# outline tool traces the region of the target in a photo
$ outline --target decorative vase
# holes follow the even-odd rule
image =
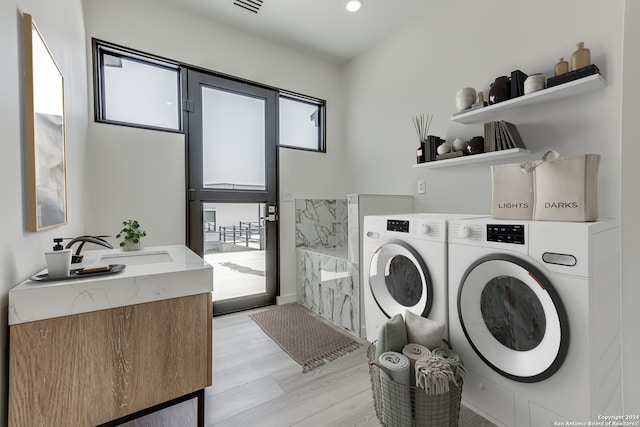
[[[453,141],[452,145],[453,151],[462,151],[466,148],[467,144],[467,141],[462,138],[458,137]]]
[[[567,73],[569,70],[569,65],[567,61],[566,62],[562,56],[561,58],[559,58],[558,62],[555,66],[554,71],[554,75],[557,76]]]
[[[457,91],[456,96],[456,103],[457,111],[460,112],[469,109],[476,100],[476,92],[474,88],[469,87],[465,87]]]
[[[489,104],[494,104],[505,101],[509,99],[511,95],[510,90],[510,81],[509,77],[505,76],[501,76],[496,78],[494,82],[490,85],[489,98]]]
[[[524,94],[527,94],[541,90],[545,88],[546,79],[544,75],[539,73],[530,75],[525,81],[524,84]]]
[[[590,53],[590,49],[584,47],[584,42],[579,42],[577,45],[577,50],[572,54],[571,59],[571,69],[576,70],[587,66],[591,64]]]
[[[445,142],[445,143],[440,144],[437,148],[437,153],[440,154],[445,154],[450,152],[451,150],[451,146],[450,144]]]
[[[134,243],[133,241],[129,240],[125,240],[124,243],[125,243],[123,247],[122,247],[124,251],[135,251],[140,249],[140,242]]]

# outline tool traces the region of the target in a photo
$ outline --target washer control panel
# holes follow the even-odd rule
[[[487,229],[486,240],[492,242],[519,244],[525,245],[525,229],[523,225],[492,224],[487,224]]]
[[[386,230],[388,232],[402,233],[419,238],[438,238],[441,236],[442,228],[438,221],[431,221],[431,222],[420,220],[396,219],[390,218],[387,219]]]
[[[407,233],[409,232],[409,228],[410,222],[407,220],[400,220],[388,219],[387,222],[387,231],[400,232]]]

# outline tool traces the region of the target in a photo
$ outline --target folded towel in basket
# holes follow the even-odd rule
[[[416,389],[415,402],[415,427],[449,427],[453,419],[451,406],[450,387],[451,383],[455,382],[455,375],[448,361],[440,356],[429,355],[416,361],[415,369],[416,373],[416,387],[424,390],[424,394]]]
[[[455,376],[456,382],[461,387],[466,378],[467,374],[461,359],[457,353],[450,349],[444,348],[437,348],[432,351],[432,355],[444,358],[448,362]]]
[[[412,414],[410,384],[410,360],[405,356],[397,352],[385,352],[379,357],[378,362],[383,368],[380,373],[383,415],[384,424],[389,426],[412,427]]]
[[[415,365],[416,375],[416,383],[417,387],[424,389],[427,394],[440,394],[449,392],[449,386],[451,381],[455,381],[455,375],[448,361],[442,357],[433,355],[421,358],[417,360]]]
[[[419,358],[427,356],[432,354],[430,350],[424,346],[414,343],[409,343],[402,348],[402,354],[406,356],[409,360],[411,364],[410,369],[410,382],[412,386],[415,386],[415,363]]]

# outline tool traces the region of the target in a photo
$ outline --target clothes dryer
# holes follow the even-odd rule
[[[446,325],[448,321],[447,288],[447,221],[451,218],[472,217],[468,215],[418,213],[402,215],[364,216],[363,224],[363,285],[366,331],[366,337],[371,343],[378,338],[378,329],[395,314],[404,314],[408,310],[414,313],[440,322]],[[445,339],[449,335],[445,329]]]
[[[609,220],[587,223],[494,220],[490,218],[450,221],[448,242],[449,262],[449,326],[451,346],[460,356],[470,374],[463,388],[463,402],[498,425],[524,427],[559,425],[554,423],[602,421],[599,417],[622,413],[619,251],[619,230],[617,221]]]

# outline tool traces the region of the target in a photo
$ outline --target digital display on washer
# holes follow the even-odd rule
[[[517,244],[525,244],[525,236],[524,225],[487,224],[487,241],[493,242]]]
[[[407,220],[398,220],[388,219],[387,222],[387,231],[390,231],[408,233],[409,231],[409,221]]]

